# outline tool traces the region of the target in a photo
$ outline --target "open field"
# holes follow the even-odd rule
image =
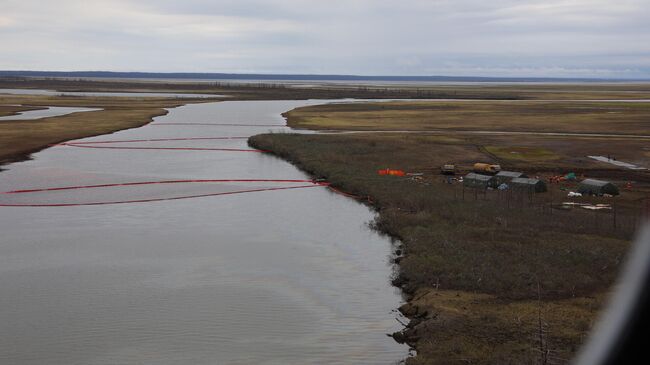
[[[447,94],[454,99],[462,98],[462,95],[489,96],[500,95],[509,95],[516,99],[565,100],[571,100],[575,99],[586,100],[631,99],[650,99],[650,83],[597,83],[593,82],[587,83],[509,83],[489,82],[483,83],[479,82],[459,83],[425,83],[392,83],[381,85],[380,83],[374,84],[347,84],[317,83],[317,87],[348,89],[362,88],[370,90],[389,90],[394,89],[406,91],[418,91],[422,94],[429,93]],[[496,99],[484,97],[484,99]]]
[[[513,101],[474,101],[470,102],[456,101],[424,101],[420,102],[396,102],[326,105],[296,109],[287,114],[289,125],[295,128],[315,129],[358,130],[426,130],[485,131],[592,133],[629,134],[650,134],[648,123],[650,119],[650,103],[594,102]]]
[[[65,91],[85,91],[108,92],[112,91],[129,92],[165,92],[215,94],[225,94],[229,96],[228,100],[288,100],[353,98],[370,99],[401,99],[412,98],[416,99],[433,98],[499,99],[518,99],[517,95],[513,93],[489,90],[484,91],[469,89],[463,91],[444,89],[432,89],[422,90],[408,87],[390,88],[386,87],[372,88],[361,86],[334,85],[314,87],[295,87],[291,85],[276,83],[197,82],[138,80],[113,80],[30,78],[16,78],[6,77],[0,79],[0,88],[26,88]]]
[[[85,107],[100,108],[104,110],[86,112],[33,120],[12,120],[0,121],[0,164],[26,159],[30,154],[38,151],[50,145],[69,140],[110,133],[118,130],[137,127],[150,122],[153,117],[166,114],[166,109],[179,106],[186,103],[205,101],[198,99],[179,100],[175,99],[137,98],[123,98],[73,97],[14,95],[0,95],[0,116],[11,115],[21,111],[41,109],[48,106]]]
[[[367,133],[306,135],[269,134],[252,137],[251,146],[269,150],[318,178],[324,178],[343,191],[360,197],[379,211],[373,227],[400,240],[396,252],[398,267],[394,282],[406,292],[408,303],[401,309],[411,320],[406,330],[394,337],[415,347],[419,355],[408,360],[408,364],[483,363],[543,363],[542,352],[550,351],[549,363],[565,363],[573,356],[588,334],[617,275],[637,223],[650,194],[650,174],[646,171],[632,171],[589,159],[587,155],[609,155],[650,168],[650,140],[635,138],[480,134],[467,133],[468,129],[505,130],[592,131],[635,134],[648,129],[643,116],[649,109],[642,105],[615,105],[626,109],[610,125],[597,119],[598,109],[589,109],[585,113],[563,110],[563,103],[533,109],[495,102],[454,104],[449,108],[437,108],[441,103],[390,103],[317,106],[297,109],[286,114],[291,126],[340,130],[366,130],[437,129],[437,133]],[[573,171],[579,176],[609,179],[621,185],[623,194],[617,198],[584,197],[573,201],[613,204],[615,213],[591,212],[580,209],[557,209],[577,183],[549,184],[550,192],[533,196],[494,191],[478,192],[448,183],[439,174],[439,165],[453,163],[460,167],[459,174],[469,171],[474,162],[499,162],[504,169],[521,171],[544,178]],[[419,178],[379,176],[376,171],[384,167],[425,174]],[[536,124],[532,128],[520,119]]]
[[[436,84],[419,83],[391,84],[369,84],[308,82],[309,85],[279,83],[271,81],[258,83],[241,83],[225,81],[216,82],[179,80],[175,81],[161,80],[85,79],[5,77],[0,77],[0,88],[27,88],[66,91],[109,91],[202,93],[227,94],[234,100],[274,100],[360,98],[375,99],[431,99],[435,98],[462,99],[528,99],[567,100],[650,99],[650,83],[601,83],[565,84],[521,83],[514,84],[482,83]]]

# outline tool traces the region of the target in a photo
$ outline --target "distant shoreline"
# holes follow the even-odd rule
[[[20,70],[0,70],[0,77],[46,77],[69,78],[103,78],[150,79],[201,80],[210,81],[227,80],[250,81],[314,81],[347,82],[353,81],[368,82],[437,82],[504,83],[609,83],[650,83],[650,79],[631,78],[627,79],[606,78],[552,77],[495,77],[473,76],[436,76],[362,75],[312,74],[268,74],[218,73],[170,72],[124,72],[102,71],[42,71]]]

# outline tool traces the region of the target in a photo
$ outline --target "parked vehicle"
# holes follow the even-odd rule
[[[501,171],[501,166],[496,164],[480,163],[475,163],[473,169],[473,171],[477,173],[488,174],[495,174]]]
[[[441,174],[446,175],[455,175],[456,169],[455,165],[453,164],[446,164],[441,167]]]

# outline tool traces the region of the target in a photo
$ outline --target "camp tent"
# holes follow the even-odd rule
[[[538,193],[547,191],[547,187],[544,181],[538,179],[518,177],[513,179],[509,182],[512,189],[525,191]]]
[[[497,182],[498,185],[505,183],[508,184],[514,178],[524,178],[528,177],[523,173],[521,172],[507,171],[501,171],[495,175]]]
[[[483,175],[475,173],[469,173],[463,178],[463,183],[465,187],[486,189],[489,187],[495,188],[494,187],[498,186],[495,176]]]
[[[579,185],[577,191],[584,195],[604,195],[602,194],[618,195],[619,191],[618,187],[610,182],[606,181],[599,180],[593,179],[584,179]]]

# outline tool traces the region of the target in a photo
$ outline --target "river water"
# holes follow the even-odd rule
[[[401,303],[398,291],[389,285],[391,243],[366,227],[374,214],[365,206],[319,186],[144,203],[58,207],[0,207],[0,364],[391,364],[407,356],[407,349],[385,335],[399,329],[394,310]],[[167,148],[175,149],[114,149],[56,146],[33,155],[33,160],[12,164],[0,174],[0,191],[131,182],[210,179],[297,180],[309,178],[287,162],[263,153],[211,150],[207,148],[249,149],[245,139],[175,140],[179,138],[245,137],[263,132],[285,130],[280,112],[324,101],[231,101],[189,105],[177,108],[144,127],[91,138],[82,141],[129,141],[92,146]],[[231,181],[227,182],[134,185],[2,195],[0,202],[37,203],[81,203],[166,198],[186,195],[305,185],[296,183]]]

